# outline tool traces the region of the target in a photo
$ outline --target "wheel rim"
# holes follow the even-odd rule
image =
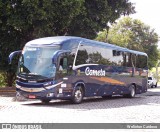
[[[131,89],[131,96],[134,97],[135,95],[135,90],[133,86]]]
[[[81,90],[76,90],[75,93],[75,100],[80,101],[81,101],[82,97],[82,93]]]

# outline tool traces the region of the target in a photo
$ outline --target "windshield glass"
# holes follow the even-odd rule
[[[19,63],[18,71],[18,75],[33,77],[35,78],[33,79],[42,79],[51,78],[55,77],[56,68],[54,64],[52,64],[53,53],[54,55],[55,51],[60,50],[60,48],[59,46],[56,46],[52,47],[25,47],[20,58]]]

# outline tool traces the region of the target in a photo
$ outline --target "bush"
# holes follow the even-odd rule
[[[5,87],[6,85],[3,74],[1,72],[0,74],[0,87]]]

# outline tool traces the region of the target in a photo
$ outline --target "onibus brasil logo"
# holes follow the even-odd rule
[[[99,70],[96,70],[90,69],[88,66],[85,70],[85,74],[88,76],[105,76],[105,70],[101,70],[103,69]]]

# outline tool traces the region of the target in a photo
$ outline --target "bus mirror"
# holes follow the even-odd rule
[[[8,60],[9,64],[13,63],[12,62],[13,57],[16,55],[21,53],[22,51],[20,49],[19,51],[15,51],[10,54]]]

